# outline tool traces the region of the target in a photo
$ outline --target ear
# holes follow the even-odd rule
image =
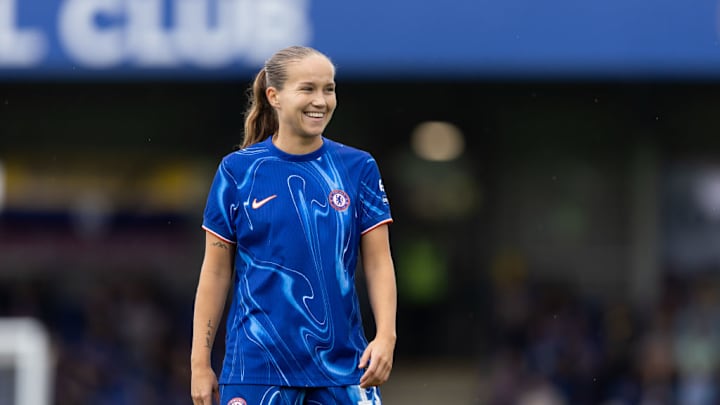
[[[277,108],[279,107],[278,92],[276,88],[271,86],[271,87],[266,88],[265,94],[269,103],[272,107]]]

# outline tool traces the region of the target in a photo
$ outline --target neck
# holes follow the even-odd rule
[[[277,148],[286,153],[299,155],[306,154],[313,152],[321,147],[323,143],[322,137],[320,135],[314,136],[292,136],[280,134],[276,134],[272,136],[272,142]]]

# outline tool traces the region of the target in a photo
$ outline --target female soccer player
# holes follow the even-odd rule
[[[388,225],[393,219],[376,162],[370,154],[324,138],[323,133],[337,105],[333,63],[319,51],[305,47],[289,47],[274,54],[259,72],[250,91],[251,98],[245,121],[245,138],[240,150],[226,156],[219,166],[208,196],[203,222],[206,233],[205,254],[197,287],[191,360],[191,395],[195,405],[210,405],[219,400],[222,405],[290,404],[339,404],[366,405],[381,404],[378,386],[387,381],[392,367],[396,335],[396,284],[389,244]],[[355,270],[360,255],[377,332],[369,344],[364,335],[355,284]],[[226,324],[225,356],[219,382],[211,366],[211,351],[230,287],[233,296]]]

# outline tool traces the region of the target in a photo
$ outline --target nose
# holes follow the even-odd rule
[[[322,107],[327,105],[327,101],[323,93],[321,92],[316,92],[312,100],[312,102],[313,106],[318,107]]]

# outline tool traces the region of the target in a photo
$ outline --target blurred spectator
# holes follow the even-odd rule
[[[9,316],[32,316],[43,321],[51,331],[55,354],[55,380],[54,389],[55,403],[65,405],[106,404],[110,405],[133,404],[183,404],[189,401],[187,358],[189,351],[189,320],[184,319],[190,311],[189,305],[178,305],[178,300],[186,301],[187,297],[169,297],[151,278],[122,281],[93,282],[92,288],[72,288],[71,283],[57,283],[52,290],[46,283],[18,282],[0,287],[0,313]]]
[[[720,365],[720,283],[715,275],[670,280],[661,298],[648,313],[639,313],[621,300],[596,301],[579,295],[561,283],[539,283],[532,280],[522,261],[517,258],[504,261],[493,285],[492,326],[485,330],[493,332],[481,360],[485,368],[480,405],[653,405],[658,404],[709,405],[718,403],[717,382]],[[191,289],[168,290],[158,278],[136,276],[126,279],[90,280],[64,280],[60,277],[37,281],[13,281],[0,284],[0,313],[4,316],[32,316],[43,321],[51,333],[55,358],[55,403],[64,405],[85,404],[185,404],[189,402],[187,362],[192,308]]]
[[[715,276],[669,282],[663,297],[646,319],[621,301],[610,301],[598,304],[588,297],[581,297],[559,283],[540,285],[529,280],[520,259],[499,261],[505,271],[494,272],[495,315],[491,328],[495,337],[489,349],[492,354],[492,361],[487,374],[489,391],[486,402],[495,405],[528,403],[547,404],[662,405],[666,404],[709,405],[718,403],[717,379],[720,368],[720,286]]]
[[[678,370],[678,400],[680,404],[695,405],[715,404],[719,401],[716,379],[720,357],[720,347],[718,343],[720,339],[720,297],[717,280],[700,277],[694,285],[693,291],[684,307],[678,310],[673,331],[674,337],[673,351]]]

